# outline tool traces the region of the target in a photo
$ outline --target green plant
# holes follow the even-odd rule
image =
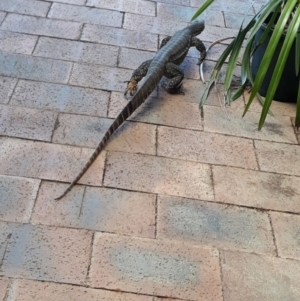
[[[294,42],[296,43],[296,50],[295,65],[296,75],[298,75],[300,68],[300,0],[270,0],[252,19],[244,29],[242,24],[237,35],[232,41],[220,57],[215,66],[207,87],[200,101],[200,106],[204,105],[208,96],[209,92],[213,85],[217,83],[220,71],[228,57],[229,59],[225,77],[224,88],[225,103],[228,104],[242,95],[245,86],[248,78],[252,86],[252,89],[250,97],[244,111],[243,115],[244,117],[256,95],[263,106],[258,127],[260,131],[264,123],[280,80],[285,64],[291,48]],[[284,33],[284,42],[269,85],[265,100],[261,96],[258,92],[260,88],[280,38]],[[272,32],[271,38],[263,58],[257,74],[254,81],[250,69],[250,63],[252,55],[256,48],[263,43],[269,32]],[[242,46],[246,38],[245,48],[241,65],[241,87],[232,94],[231,87],[233,75]],[[270,15],[270,20],[267,24],[266,31],[255,46],[254,40],[255,35],[261,26]],[[300,126],[300,81],[299,83],[295,124],[297,128]],[[214,0],[206,0],[191,19],[196,19]]]

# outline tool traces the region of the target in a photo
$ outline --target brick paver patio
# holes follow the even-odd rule
[[[255,103],[244,119],[240,118],[247,95],[243,96],[224,111],[220,107],[217,95],[213,90],[202,116],[197,105],[205,86],[199,79],[196,51],[191,50],[183,65],[186,77],[183,88],[184,95],[168,95],[160,86],[115,136],[81,180],[67,196],[58,202],[54,201],[83,166],[105,132],[127,101],[123,96],[124,82],[141,62],[152,57],[162,38],[185,26],[203,0],[46,0],[0,0],[0,301],[70,301],[94,300],[109,301],[160,301],[177,299],[199,301],[300,301],[300,136],[291,127],[296,105],[273,103],[272,110],[276,117],[269,116],[262,131],[256,131],[261,107]],[[249,0],[217,0],[204,15],[206,29],[200,36],[207,46],[216,39],[235,35],[249,5]],[[208,55],[204,68],[207,79],[215,61],[225,48],[218,44]],[[250,15],[259,9],[261,2],[252,6]]]

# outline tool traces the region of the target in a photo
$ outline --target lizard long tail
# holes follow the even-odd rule
[[[138,91],[128,103],[109,128],[99,144],[98,145],[86,164],[81,171],[77,176],[70,184],[63,194],[54,200],[59,200],[65,196],[73,187],[85,173],[89,168],[106,145],[108,140],[113,134],[124,122],[147,98],[152,92],[158,84],[163,75],[163,70],[160,68],[153,68],[157,70],[155,70],[150,73],[150,75],[145,78],[145,81]]]

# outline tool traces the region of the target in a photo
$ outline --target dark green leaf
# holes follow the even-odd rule
[[[300,18],[298,17],[300,14],[300,6],[298,6],[294,16],[288,28],[288,30],[284,40],[283,45],[278,58],[269,86],[265,100],[259,123],[259,129],[261,129],[265,121],[266,116],[276,91],[282,74],[291,48],[295,40],[300,22]],[[273,46],[272,44],[272,39],[275,41],[280,39],[283,30],[285,26],[289,16],[294,9],[297,4],[297,0],[288,0],[284,8],[281,16],[275,28],[266,52],[267,53],[269,48]]]
[[[211,5],[212,2],[214,2],[214,0],[206,0],[202,5],[193,16],[191,19],[191,21],[195,20],[199,15],[201,15],[206,8]]]

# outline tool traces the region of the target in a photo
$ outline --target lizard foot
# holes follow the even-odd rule
[[[129,80],[131,81],[125,81],[125,83],[129,83],[127,85],[127,87],[124,93],[124,96],[126,96],[129,91],[130,96],[133,96],[137,91],[138,90],[137,81],[133,80]]]
[[[182,91],[181,90],[182,83],[178,86],[180,87],[175,87],[175,88],[168,86],[168,83],[166,82],[161,85],[163,89],[165,89],[168,93],[173,94],[185,95],[186,94]]]

